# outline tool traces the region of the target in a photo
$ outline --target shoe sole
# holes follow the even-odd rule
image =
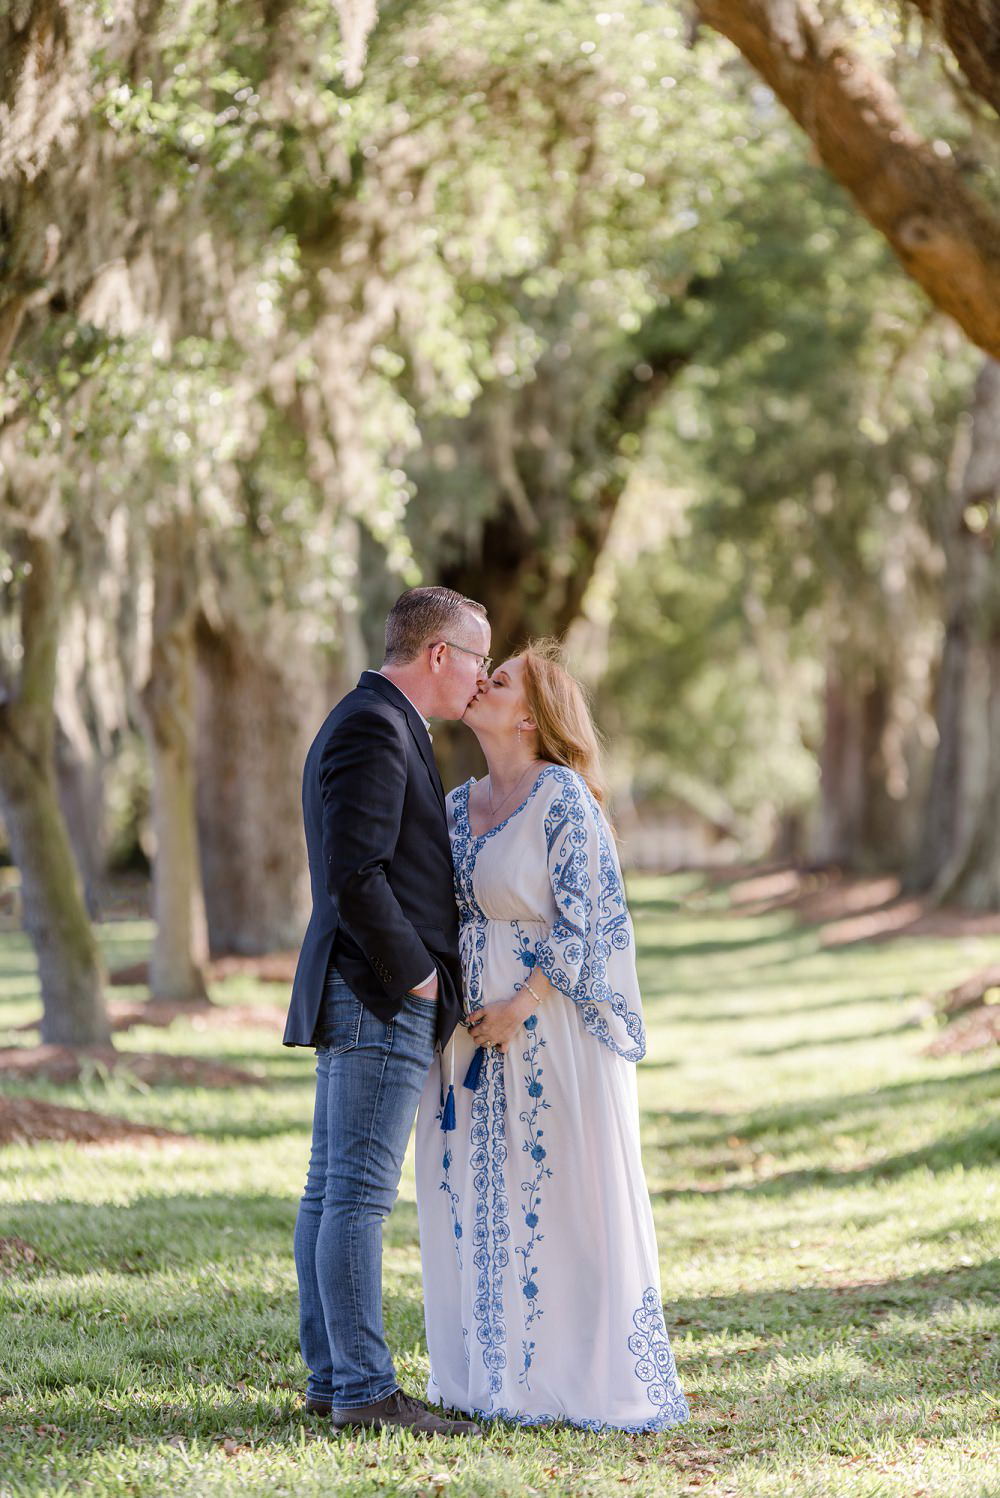
[[[384,1421],[360,1422],[347,1422],[343,1423],[333,1420],[330,1427],[337,1432],[356,1433],[367,1431],[377,1432],[383,1430],[406,1430],[416,1436],[429,1437],[438,1436],[471,1438],[482,1437],[483,1431],[478,1427],[436,1430],[428,1430],[421,1427],[400,1422]]]

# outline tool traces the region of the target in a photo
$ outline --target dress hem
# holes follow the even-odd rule
[[[627,1422],[605,1421],[573,1417],[563,1414],[549,1414],[529,1415],[501,1408],[490,1411],[475,1407],[468,1408],[460,1404],[446,1403],[440,1397],[436,1402],[443,1407],[457,1409],[462,1413],[483,1421],[501,1421],[521,1427],[563,1425],[595,1433],[652,1433],[668,1429],[687,1422],[690,1417],[690,1411],[685,1401],[683,1413],[653,1416],[643,1422]]]

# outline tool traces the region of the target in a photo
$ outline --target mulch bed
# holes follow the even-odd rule
[[[934,1057],[961,1055],[994,1046],[1000,1045],[1000,1005],[985,1005],[954,1021],[932,1042],[925,1049],[925,1054]]]
[[[7,1278],[15,1274],[28,1272],[41,1266],[41,1257],[40,1253],[24,1240],[16,1237],[0,1237],[0,1277]]]
[[[112,1031],[118,1032],[142,1025],[167,1028],[177,1020],[186,1020],[197,1030],[256,1027],[281,1031],[285,1021],[285,1010],[270,1006],[239,1004],[188,1004],[154,1000],[111,1000],[107,1004]]]
[[[285,1008],[239,1004],[218,1005],[210,1002],[188,1003],[152,1000],[129,1000],[109,999],[106,1006],[112,1032],[122,1032],[141,1025],[165,1029],[178,1020],[186,1020],[197,1030],[258,1027],[278,1031],[282,1029],[285,1018]],[[18,1033],[39,1030],[40,1019],[32,1019],[14,1028]]]
[[[81,1049],[64,1046],[43,1044],[31,1047],[13,1047],[0,1049],[0,1078],[7,1077],[23,1080],[44,1080],[60,1084],[69,1083],[95,1071],[124,1072],[150,1085],[179,1085],[219,1088],[264,1085],[264,1078],[242,1068],[204,1058],[157,1053],[120,1052],[111,1047],[89,1047]]]
[[[0,1146],[47,1141],[66,1141],[91,1144],[127,1142],[184,1142],[190,1137],[171,1129],[137,1124],[117,1117],[28,1098],[0,1098]],[[33,1263],[37,1254],[20,1239],[0,1239],[0,1273],[14,1272],[5,1268],[9,1260],[17,1266]]]
[[[258,982],[278,984],[290,988],[294,977],[299,952],[288,951],[256,956],[227,956],[211,959],[205,966],[206,980],[210,983],[234,977],[244,977]],[[108,976],[111,986],[149,985],[149,962],[139,962],[117,968]]]
[[[849,877],[836,870],[813,871],[784,868],[745,872],[742,878],[729,881],[733,912],[742,916],[786,909],[808,924],[823,925],[823,946],[838,946],[864,940],[887,940],[905,934],[950,937],[1000,933],[1000,914],[967,912],[933,906],[924,898],[900,895],[899,879],[891,876]]]
[[[741,877],[712,878],[712,884],[729,888],[732,912],[744,916],[779,910],[791,912],[804,923],[821,927],[821,946],[835,948],[862,941],[884,941],[903,936],[961,937],[1000,934],[1000,914],[967,912],[935,906],[924,898],[901,895],[899,881],[893,877],[849,877],[836,870],[799,870],[787,867],[744,870]],[[959,1014],[926,1048],[926,1054],[935,1057],[959,1055],[1000,1045],[1000,1004],[988,1002],[1000,985],[1000,964],[966,976],[945,994],[928,997],[928,1013]]]

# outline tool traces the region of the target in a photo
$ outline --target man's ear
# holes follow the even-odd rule
[[[434,672],[438,672],[442,668],[447,646],[444,642],[440,642],[433,647],[430,656],[430,669]]]

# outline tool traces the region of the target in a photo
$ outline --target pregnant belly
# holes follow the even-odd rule
[[[536,944],[548,932],[549,924],[541,920],[510,919],[506,920],[488,918],[478,921],[461,922],[459,937],[459,947],[463,970],[466,1008],[470,1011],[491,1003],[511,998],[516,988],[533,969]]]

